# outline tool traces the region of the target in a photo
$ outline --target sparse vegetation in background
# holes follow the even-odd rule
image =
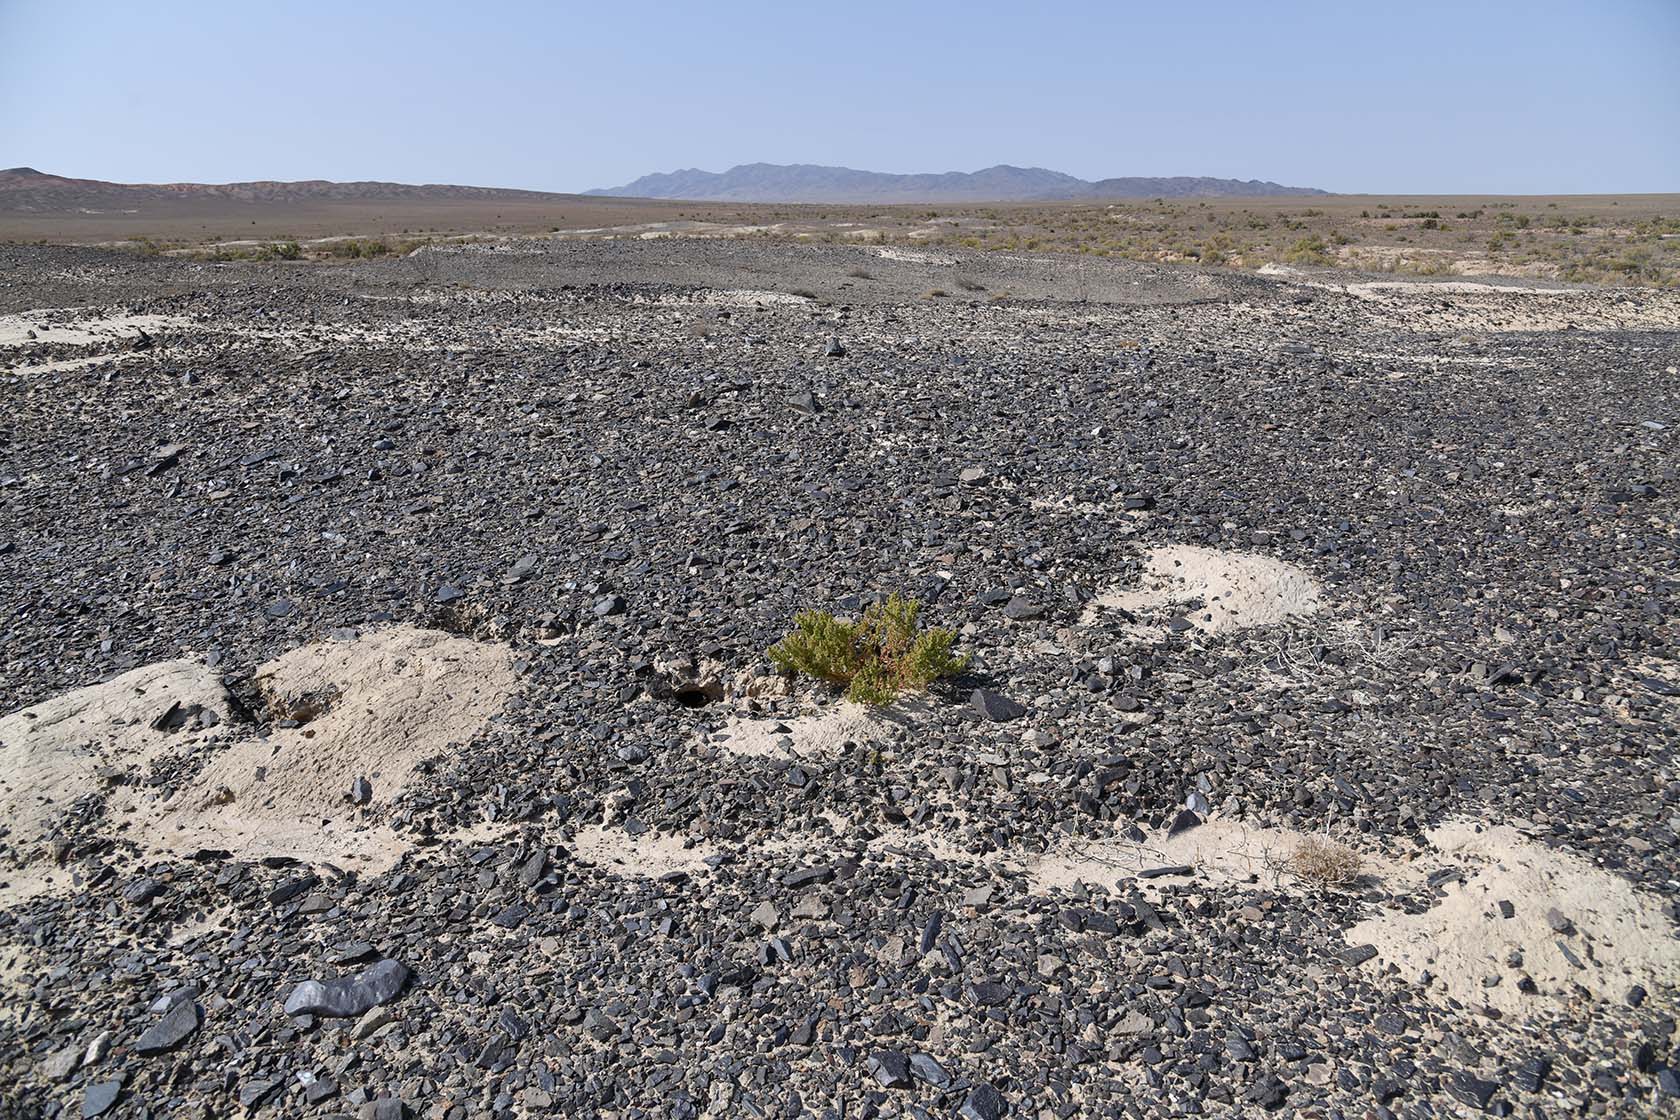
[[[1489,199],[1480,197],[1414,198],[1377,203],[1365,198],[1330,197],[1303,208],[1298,201],[1243,199],[1120,200],[1088,204],[1019,204],[948,208],[726,205],[683,209],[688,219],[751,227],[751,239],[908,246],[972,254],[1029,251],[1072,253],[1107,259],[1254,268],[1271,262],[1303,266],[1449,275],[1504,275],[1621,286],[1680,287],[1680,228],[1669,199]],[[386,229],[334,240],[325,231],[286,226],[220,234],[237,240],[219,244],[200,235],[193,240],[129,238],[132,252],[220,261],[355,259],[404,255],[433,240],[465,244],[472,237],[413,222],[400,236]],[[539,235],[556,224],[547,210],[522,231]],[[974,291],[954,276],[946,285],[959,297]],[[847,273],[855,281],[881,277],[860,266]]]
[[[1286,862],[1287,869],[1300,881],[1318,890],[1330,890],[1346,886],[1356,881],[1363,869],[1363,859],[1356,851],[1325,836],[1314,835],[1304,838],[1288,856]]]
[[[844,691],[849,700],[876,706],[887,705],[904,692],[922,690],[940,679],[961,671],[968,659],[951,653],[955,633],[943,628],[919,629],[919,601],[895,594],[866,608],[858,622],[843,620],[826,611],[805,611],[796,616],[795,629],[767,651],[771,660],[780,670],[816,679]]]
[[[380,257],[392,255],[394,251],[391,245],[382,238],[359,239],[350,238],[330,243],[324,247],[326,255],[338,258],[358,259]]]
[[[1284,256],[1285,260],[1293,264],[1314,265],[1322,266],[1332,263],[1324,240],[1316,235],[1300,238],[1292,244]]]

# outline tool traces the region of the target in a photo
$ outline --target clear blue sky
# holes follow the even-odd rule
[[[1159,0],[768,3],[317,0],[0,0],[0,164],[120,181],[364,178],[574,190],[619,184],[647,172],[758,161],[829,163],[891,172],[969,170],[996,163],[1044,166],[1082,176],[1205,174],[1373,193],[1568,193],[1680,191],[1680,0],[1201,0]]]

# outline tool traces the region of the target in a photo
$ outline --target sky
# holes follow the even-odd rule
[[[1680,0],[1270,0],[1165,0],[765,3],[353,0],[252,3],[224,0],[0,0],[0,165],[127,182],[326,178],[458,183],[564,191],[619,185],[648,172],[753,162],[834,164],[892,173],[972,170],[999,163],[1048,167],[1089,179],[1130,175],[1203,175],[1272,181],[1350,193],[1587,193],[1680,191]]]

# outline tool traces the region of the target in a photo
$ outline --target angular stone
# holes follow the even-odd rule
[[[796,870],[785,875],[782,880],[784,886],[795,889],[799,889],[807,886],[829,882],[834,878],[835,872],[831,866],[820,866]]]
[[[52,1081],[61,1082],[68,1079],[80,1065],[81,1051],[79,1047],[72,1045],[55,1052],[40,1064],[41,1073]]]
[[[1498,1083],[1478,1078],[1467,1072],[1461,1071],[1450,1076],[1445,1083],[1448,1092],[1459,1100],[1485,1110],[1500,1087]]]
[[[996,722],[1004,722],[1016,719],[1025,714],[1027,710],[1025,706],[991,689],[975,689],[971,695],[970,702],[972,708],[984,718]]]
[[[294,1016],[308,1014],[340,1018],[359,1017],[373,1007],[388,1002],[396,997],[407,983],[411,972],[406,966],[394,960],[387,959],[378,962],[352,977],[343,977],[325,981],[307,980],[297,985],[285,1002],[285,1013]]]
[[[1006,1105],[1000,1094],[990,1084],[982,1082],[973,1086],[958,1113],[961,1120],[999,1120],[1005,1113]]]
[[[83,1120],[89,1120],[102,1115],[114,1105],[121,1094],[123,1082],[119,1079],[115,1079],[90,1085],[84,1095],[81,1113]]]
[[[909,1069],[912,1076],[936,1089],[946,1089],[951,1083],[950,1076],[940,1063],[931,1055],[924,1053],[916,1053],[909,1060]]]
[[[1045,608],[1026,596],[1015,595],[1006,604],[1003,612],[1007,618],[1018,621],[1025,621],[1038,619],[1046,613]]]
[[[1275,1110],[1283,1105],[1287,1096],[1287,1086],[1276,1075],[1266,1074],[1259,1079],[1245,1092],[1245,1098],[1250,1102],[1268,1110]]]
[[[1169,838],[1199,826],[1203,823],[1201,818],[1193,811],[1189,809],[1184,809],[1179,811],[1169,826],[1167,834]]]
[[[135,1042],[135,1049],[139,1054],[150,1055],[165,1052],[180,1044],[198,1028],[200,1021],[199,1008],[190,998],[178,1003],[143,1033]]]
[[[912,1084],[908,1059],[902,1053],[894,1051],[879,1051],[871,1055],[867,1062],[867,1070],[884,1088],[910,1088]]]

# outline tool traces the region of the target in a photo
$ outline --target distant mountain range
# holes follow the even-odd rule
[[[899,175],[811,165],[759,164],[741,165],[721,174],[692,170],[646,176],[622,187],[586,192],[595,197],[747,203],[850,203],[863,204],[1055,201],[1169,197],[1247,197],[1326,194],[1313,188],[1287,187],[1272,182],[1189,177],[1104,179],[1093,183],[1051,170],[1001,165],[970,173]],[[576,202],[580,195],[454,185],[332,181],[130,184],[58,176],[25,166],[0,170],[0,212],[22,215],[139,213],[151,215],[197,213],[214,206],[220,209],[317,203],[482,201],[540,203]]]
[[[808,164],[788,165],[754,163],[715,173],[692,169],[645,176],[622,186],[585,192],[590,195],[701,201],[851,203],[861,204],[1052,201],[1172,197],[1253,197],[1328,194],[1316,188],[1290,187],[1267,181],[1190,177],[1127,177],[1088,181],[1053,170],[999,165],[978,171],[931,174],[891,174]]]
[[[0,170],[0,212],[29,213],[59,213],[79,210],[104,211],[169,209],[208,201],[280,204],[318,201],[367,200],[371,201],[514,200],[576,199],[575,195],[557,195],[532,191],[448,185],[417,185],[383,182],[336,182],[321,180],[293,182],[260,181],[223,184],[170,183],[166,184],[126,184],[53,175],[26,166]]]

